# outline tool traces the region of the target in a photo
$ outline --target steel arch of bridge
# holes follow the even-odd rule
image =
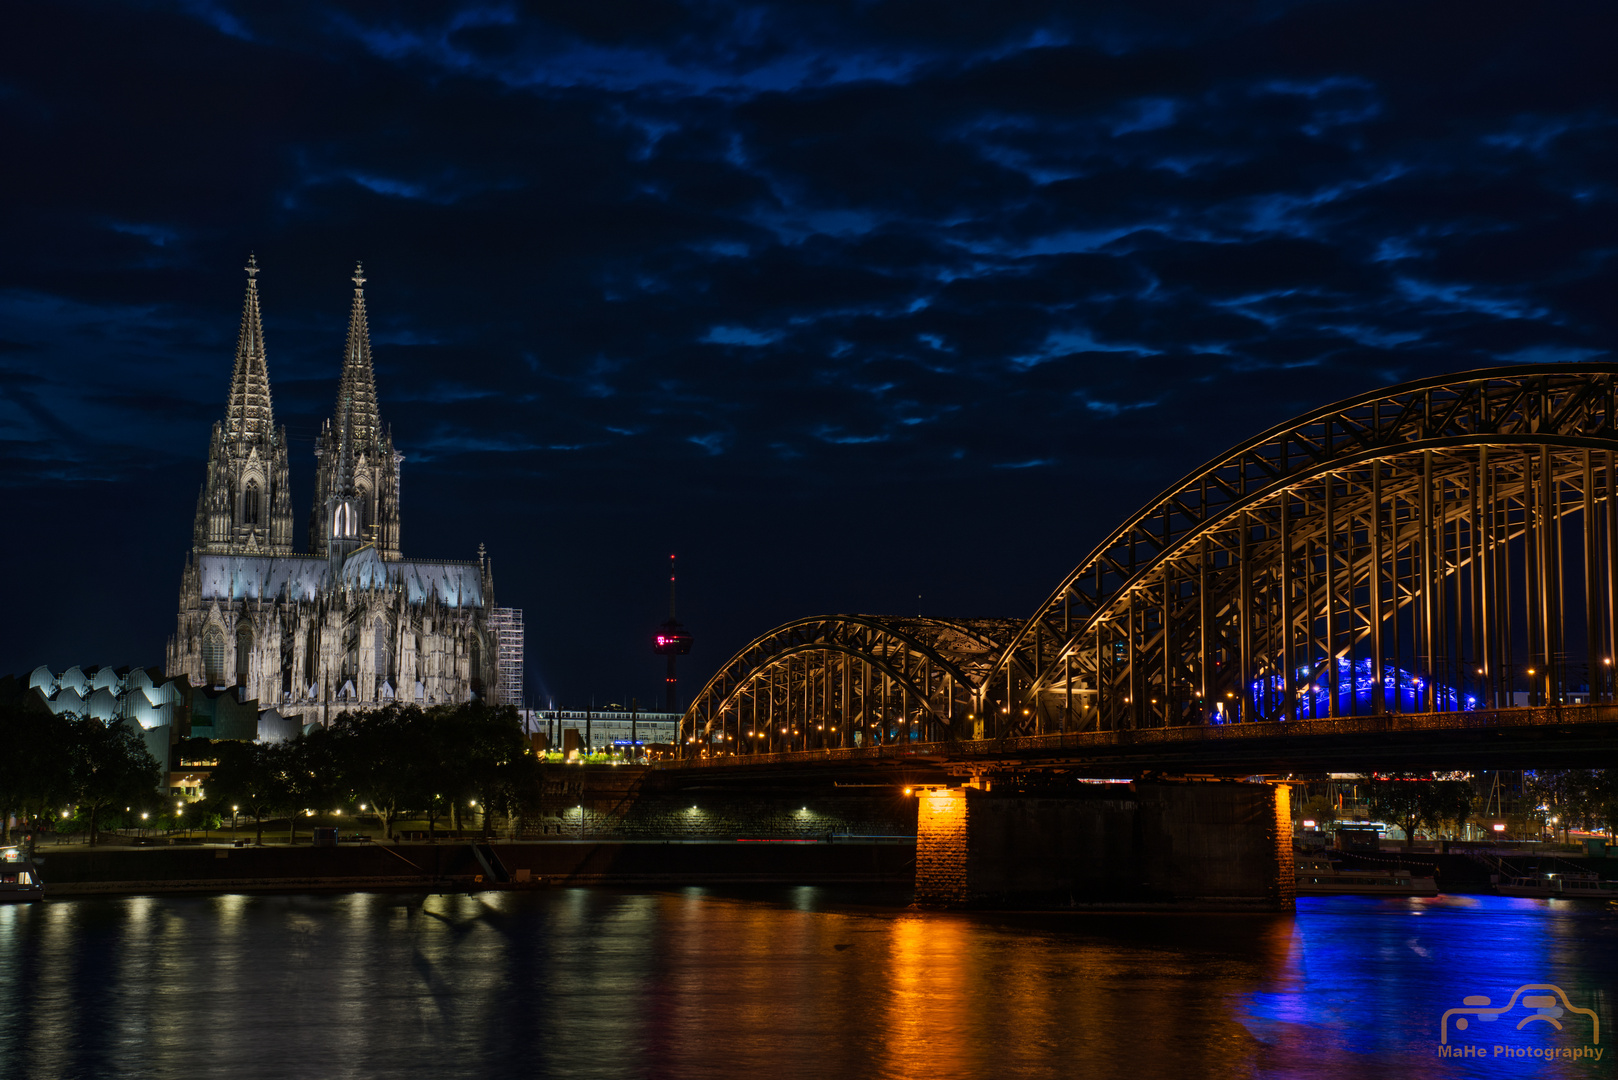
[[[1260,435],[1184,478],[1120,527],[1068,576],[1008,645],[991,681],[1009,704],[1001,734],[1140,728],[1465,709],[1469,697],[1485,707],[1555,704],[1586,693],[1592,701],[1611,701],[1616,606],[1612,539],[1618,527],[1614,490],[1618,364],[1501,368],[1415,382],[1341,402]]]
[[[745,754],[850,747],[896,738],[938,743],[966,736],[991,738],[1425,713],[1614,701],[1618,584],[1613,541],[1618,534],[1618,364],[1504,367],[1412,382],[1339,402],[1263,433],[1192,472],[1123,524],[1070,573],[1029,620],[962,621],[839,616],[791,622],[750,643],[709,681],[686,714],[681,741]]]
[[[951,620],[837,614],[803,619],[782,625],[746,645],[705,684],[686,713],[681,732],[682,742],[728,753],[778,753],[783,751],[881,746],[897,741],[941,741],[973,712],[984,679],[1002,660],[1005,644],[1022,623],[1012,619]]]

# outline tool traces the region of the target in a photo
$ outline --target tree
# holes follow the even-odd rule
[[[329,728],[319,727],[300,738],[302,764],[308,775],[304,792],[306,805],[319,811],[336,808],[350,801],[354,793],[344,747],[340,735]]]
[[[71,788],[82,814],[88,809],[89,842],[92,847],[99,843],[98,822],[100,812],[109,806],[149,800],[160,783],[159,767],[130,721],[116,721],[109,725],[93,718],[72,716],[69,726],[69,767]]]
[[[1373,816],[1398,825],[1404,831],[1407,848],[1413,843],[1416,829],[1424,824],[1434,828],[1442,821],[1455,821],[1458,825],[1470,816],[1472,801],[1471,786],[1464,780],[1434,780],[1428,774],[1395,773],[1379,774],[1368,781],[1368,802]]]
[[[0,842],[10,843],[10,820],[13,815],[26,819],[54,812],[55,807],[71,798],[72,787],[70,742],[72,738],[71,718],[18,702],[0,706]]]
[[[307,806],[310,775],[303,740],[299,738],[287,742],[263,744],[261,749],[265,759],[265,773],[269,789],[268,796],[273,808],[287,817],[289,828],[289,845],[296,842],[298,814]]]
[[[228,741],[215,743],[218,764],[209,778],[208,791],[223,813],[223,807],[243,807],[254,818],[256,829],[255,843],[261,846],[263,842],[263,819],[277,804],[277,782],[274,769],[273,752],[269,744]]]
[[[490,810],[499,811],[509,800],[507,787],[522,780],[513,767],[527,756],[528,745],[523,736],[520,716],[514,706],[489,707],[480,701],[433,710],[431,736],[442,764],[436,783],[438,792],[448,792],[457,829],[461,827],[463,811],[475,802],[482,807],[482,832],[490,835]]]
[[[1597,771],[1596,792],[1597,815],[1600,823],[1610,838],[1618,834],[1618,769],[1605,769]]]
[[[1336,803],[1327,795],[1319,794],[1308,799],[1292,815],[1299,820],[1314,820],[1318,822],[1330,822],[1336,817]]]
[[[1541,815],[1553,819],[1554,831],[1560,832],[1565,842],[1569,827],[1579,826],[1588,829],[1602,816],[1605,800],[1603,789],[1607,782],[1604,771],[1586,770],[1540,770],[1525,774],[1524,781],[1525,792]]]
[[[1420,809],[1422,822],[1432,828],[1437,828],[1445,822],[1453,822],[1457,831],[1461,830],[1472,812],[1474,793],[1471,784],[1463,780],[1436,780],[1428,782],[1421,796]]]
[[[541,805],[546,766],[539,758],[526,752],[499,767],[489,787],[484,790],[481,804],[484,810],[483,833],[486,838],[491,835],[492,825],[489,814],[496,813],[509,818],[522,816]]]
[[[441,763],[432,757],[434,750],[427,736],[428,714],[417,705],[392,704],[375,711],[360,714],[342,713],[335,719],[333,753],[348,778],[349,786],[374,808],[389,840],[393,837],[394,826],[402,810],[431,795],[426,779]]]
[[[1368,779],[1366,784],[1368,809],[1373,817],[1397,825],[1404,831],[1406,847],[1412,843],[1415,831],[1420,819],[1420,780],[1412,776],[1379,774]]]

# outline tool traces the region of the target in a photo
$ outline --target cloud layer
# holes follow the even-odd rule
[[[533,693],[575,704],[655,694],[660,677],[645,640],[661,613],[661,558],[678,549],[689,571],[681,611],[698,635],[694,679],[775,621],[831,609],[1022,615],[1122,516],[1202,459],[1307,407],[1406,378],[1505,363],[1613,358],[1615,106],[1606,48],[1618,26],[1601,5],[1268,3],[1213,17],[1203,5],[879,4],[452,4],[383,13],[373,5],[192,3],[52,4],[16,12],[0,54],[0,105],[12,165],[0,175],[0,480],[29,527],[6,541],[13,563],[39,563],[20,599],[32,622],[0,634],[0,666],[160,660],[210,424],[222,411],[247,251],[258,252],[276,405],[293,438],[295,499],[310,498],[312,434],[332,403],[352,260],[365,259],[384,414],[404,452],[406,553],[467,558],[481,539],[497,557],[499,599],[528,610]]]

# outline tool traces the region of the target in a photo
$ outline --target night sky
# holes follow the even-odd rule
[[[403,454],[402,542],[407,556],[471,559],[482,541],[495,561],[497,601],[526,609],[530,697],[569,706],[660,698],[661,666],[649,638],[666,613],[666,555],[681,556],[680,614],[697,639],[682,672],[684,697],[746,640],[792,618],[830,612],[1025,617],[1119,520],[1208,457],[1304,410],[1405,379],[1507,363],[1614,358],[1618,172],[1614,7],[1598,3],[935,4],[504,3],[413,5],[182,2],[107,4],[9,4],[0,49],[0,444],[6,578],[0,673],[76,664],[162,664],[212,425],[224,412],[249,252],[257,253],[275,408],[290,437],[299,541],[313,494],[313,434],[332,411],[355,260],[364,260],[382,414]]]

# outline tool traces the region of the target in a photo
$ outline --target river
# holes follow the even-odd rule
[[[907,909],[904,896],[807,887],[758,891],[558,889],[533,893],[154,896],[70,899],[0,907],[0,1075],[12,1080],[115,1077],[193,1078],[691,1077],[1046,1078],[1615,1076],[1611,1008],[1618,979],[1618,908],[1587,902],[1470,897],[1301,899],[1295,915],[938,913]],[[1503,1007],[1522,984],[1558,986],[1573,1009],[1517,1006],[1510,1014],[1440,1031],[1444,1013],[1478,994]]]

